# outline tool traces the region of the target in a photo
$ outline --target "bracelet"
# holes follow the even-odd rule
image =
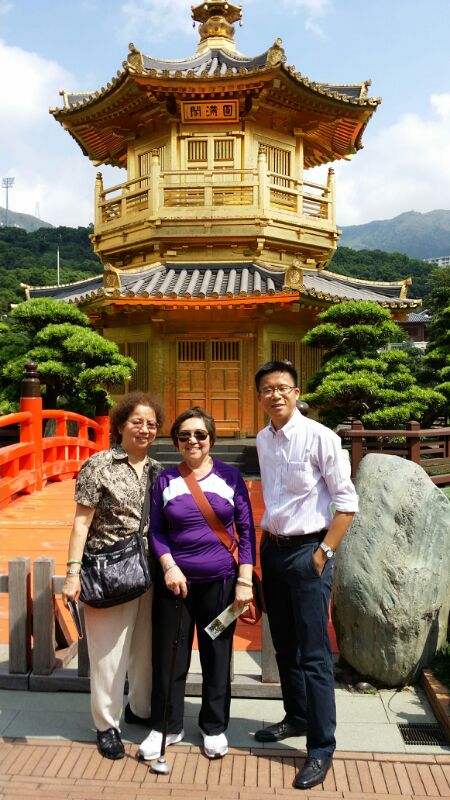
[[[252,581],[242,578],[238,577],[236,582],[237,584],[246,586],[251,588],[254,586],[253,585]]]
[[[81,571],[81,570],[72,569],[68,569],[66,573],[66,576],[73,575],[80,575]]]
[[[67,567],[68,566],[72,564],[79,564],[81,567],[82,561],[78,560],[70,560],[66,562]]]
[[[169,565],[163,567],[162,571],[164,576],[168,571],[177,566],[178,565],[174,562]]]

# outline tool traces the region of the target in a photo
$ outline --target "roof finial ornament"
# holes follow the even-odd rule
[[[234,47],[234,28],[232,23],[239,21],[242,25],[242,7],[235,5],[224,0],[207,0],[199,5],[191,7],[191,11],[194,27],[196,22],[201,23],[199,30],[200,36],[200,43],[199,47],[209,45],[208,40],[217,38],[226,39],[228,43]]]
[[[126,61],[123,66],[127,66],[134,70],[138,72],[142,72],[144,68],[144,63],[142,54],[140,50],[136,47],[134,43],[129,43],[129,54]]]
[[[282,38],[277,38],[274,43],[272,47],[268,51],[266,61],[266,66],[275,66],[286,62],[286,55],[284,50],[281,45],[282,45]]]

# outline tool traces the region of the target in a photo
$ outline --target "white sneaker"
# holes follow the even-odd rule
[[[206,756],[211,759],[223,757],[228,751],[228,742],[224,732],[216,735],[206,735],[202,730],[202,734],[204,741],[204,751]]]
[[[156,759],[160,756],[162,740],[162,733],[152,729],[149,734],[141,744],[137,756],[144,760],[152,760]],[[184,737],[184,729],[180,732],[175,734],[168,733],[166,737],[166,748],[181,741]]]

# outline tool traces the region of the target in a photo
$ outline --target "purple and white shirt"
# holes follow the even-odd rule
[[[150,542],[157,558],[170,553],[188,580],[195,582],[207,581],[229,577],[236,572],[235,560],[205,521],[177,467],[173,466],[160,473],[155,482],[152,494],[151,527]],[[199,480],[199,484],[216,514],[236,541],[233,522],[239,539],[239,563],[255,564],[255,533],[251,507],[246,485],[239,471],[233,466],[214,459],[212,469],[206,476]]]

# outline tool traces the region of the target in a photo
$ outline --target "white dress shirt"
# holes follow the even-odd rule
[[[297,535],[313,533],[329,526],[335,510],[352,513],[358,511],[358,499],[351,477],[350,463],[347,452],[342,449],[340,437],[323,425],[304,416],[296,409],[290,419],[281,429],[277,430],[271,424],[258,433],[256,441],[260,466],[265,509],[261,524],[263,528],[277,535]]]

